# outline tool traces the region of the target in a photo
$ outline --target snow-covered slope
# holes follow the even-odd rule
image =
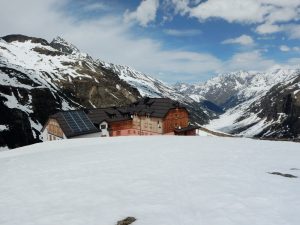
[[[113,225],[130,215],[138,220],[131,225],[185,225],[198,224],[231,225],[241,224],[246,225],[296,225],[300,223],[299,215],[300,196],[299,143],[261,141],[239,138],[190,137],[119,137],[121,138],[68,140],[38,144],[0,153],[0,215],[0,225],[51,225],[55,224],[82,225],[90,224],[105,225]],[[298,176],[298,178],[291,178],[269,173],[276,172]]]
[[[207,127],[211,129],[215,129],[244,136],[254,136],[294,138],[300,138],[300,110],[296,94],[299,89],[299,85],[300,71],[292,69],[276,69],[265,72],[238,72],[226,74],[215,77],[204,83],[196,85],[181,84],[177,84],[177,88],[184,94],[191,96],[196,100],[205,98],[222,107],[226,112],[217,119],[211,121]],[[287,98],[290,98],[290,103],[289,110],[285,107]]]
[[[215,129],[240,135],[245,136],[276,137],[283,138],[300,138],[300,104],[299,100],[300,96],[300,72],[291,70],[286,71],[282,70],[277,71],[269,74],[260,74],[256,75],[253,83],[257,85],[252,85],[239,92],[238,95],[244,97],[244,101],[242,101],[236,106],[229,109],[218,119],[212,120],[208,126],[208,128]]]
[[[174,89],[173,87],[159,80],[152,77],[127,66],[118,65],[104,62],[99,60],[99,63],[103,65],[105,68],[109,69],[118,74],[120,78],[133,86],[137,88],[142,96],[155,97],[165,97],[169,98],[183,102],[193,102],[193,99],[187,98]]]

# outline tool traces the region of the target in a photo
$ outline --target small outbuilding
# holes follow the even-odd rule
[[[100,137],[100,132],[91,121],[84,111],[80,110],[73,110],[71,111],[65,111],[59,112],[49,117],[47,122],[42,130],[42,136],[44,141],[48,141],[65,139],[75,138],[96,137]]]

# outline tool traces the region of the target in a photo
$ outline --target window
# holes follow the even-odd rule
[[[100,127],[101,131],[102,129],[106,129],[106,125],[104,124],[105,125],[101,125]]]
[[[157,121],[157,127],[160,128],[161,128],[160,121]]]

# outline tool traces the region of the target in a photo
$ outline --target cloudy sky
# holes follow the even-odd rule
[[[239,70],[253,70],[262,71],[279,67],[300,67],[300,0],[295,0],[9,0],[0,0],[0,36],[17,33],[45,38],[49,41],[56,36],[60,36],[76,45],[80,49],[94,57],[110,62],[127,65],[170,83],[178,81],[193,82],[203,81],[216,74]]]

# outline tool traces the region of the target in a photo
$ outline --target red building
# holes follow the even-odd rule
[[[122,107],[118,107],[94,109],[89,110],[88,116],[95,125],[100,128],[102,133],[103,132],[107,134],[102,136],[119,136],[142,135],[195,135],[197,127],[191,126],[189,124],[189,113],[186,108],[182,106],[177,102],[167,98],[145,98],[126,106]],[[185,130],[184,132],[181,132],[181,128]],[[101,128],[102,125],[102,128],[107,128],[107,130]]]
[[[78,112],[76,111],[71,111],[58,113],[51,117],[43,130],[46,134],[45,136],[50,132],[57,130],[60,131],[59,137],[68,138],[68,136],[73,138],[77,136],[82,137],[87,137],[83,134],[89,133],[88,136],[100,136],[104,137],[109,136],[123,136],[146,135],[196,135],[196,130],[198,127],[189,125],[189,113],[186,108],[182,106],[177,102],[167,98],[145,98],[126,106],[120,107],[100,108],[87,110]],[[85,124],[80,121],[84,121],[89,125],[89,129],[83,132],[86,128]],[[93,124],[96,130],[92,129],[91,128],[90,124]],[[53,124],[55,124],[57,128],[53,129]],[[67,114],[70,118],[65,120]],[[70,130],[74,131],[70,136]],[[78,117],[77,114],[80,114],[82,118]]]

